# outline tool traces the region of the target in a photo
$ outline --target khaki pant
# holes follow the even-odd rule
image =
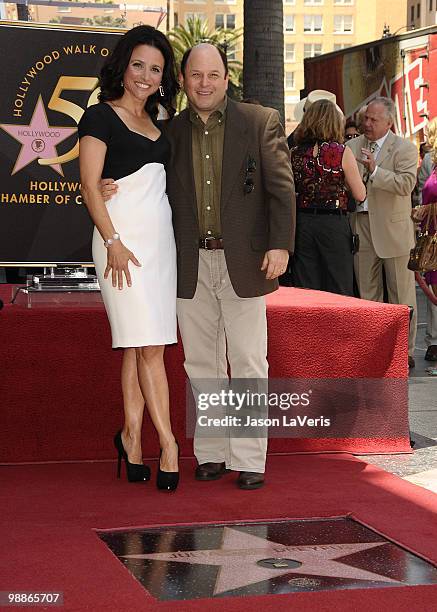
[[[223,250],[200,250],[197,290],[193,299],[177,299],[178,322],[185,354],[185,369],[193,387],[194,394],[201,392],[199,383],[200,379],[224,381],[228,379],[228,361],[232,379],[258,379],[266,382],[268,377],[266,308],[264,297],[240,298],[233,289],[228,273]],[[194,434],[194,452],[199,464],[210,462],[224,462],[229,470],[264,473],[267,447],[267,437],[238,438],[227,436],[211,438]]]
[[[414,309],[409,331],[409,355],[413,357],[417,328],[417,308],[414,273],[407,268],[409,255],[392,258],[380,259],[374,249],[371,237],[369,219],[368,214],[356,213],[356,232],[360,237],[360,251],[355,255],[354,264],[355,273],[361,298],[376,301],[383,302],[383,281],[382,270],[384,266],[389,303],[408,305]]]

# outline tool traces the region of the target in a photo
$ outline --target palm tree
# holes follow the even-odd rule
[[[263,104],[277,109],[284,121],[284,45],[283,22],[283,0],[244,0],[244,41],[243,72],[244,98],[256,98]]]
[[[176,26],[168,35],[174,51],[177,64],[179,65],[186,50],[202,42],[208,42],[220,47],[227,53],[228,57],[229,81],[229,95],[235,99],[241,99],[241,82],[242,66],[240,61],[229,57],[231,55],[242,38],[242,29],[225,29],[221,28],[214,30],[210,30],[207,23],[197,17],[188,19],[186,26],[182,25]],[[179,111],[186,106],[186,102],[185,94],[180,93],[177,106]]]

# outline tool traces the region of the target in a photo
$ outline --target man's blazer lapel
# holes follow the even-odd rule
[[[376,160],[376,164],[379,166],[382,165],[386,157],[388,157],[392,152],[395,140],[394,133],[390,130]]]
[[[193,196],[193,203],[197,213],[197,207],[193,165],[192,144],[192,125],[189,119],[188,111],[184,111],[178,120],[182,122],[177,131],[176,137],[174,140],[174,163],[173,168],[177,175],[185,191],[191,196]]]
[[[225,206],[230,196],[233,186],[239,175],[242,164],[246,162],[248,151],[247,128],[244,116],[238,112],[238,103],[228,99],[226,114],[226,119],[223,154],[221,194],[221,209]],[[241,189],[243,195],[243,183]]]

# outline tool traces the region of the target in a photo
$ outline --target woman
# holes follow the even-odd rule
[[[419,172],[418,184],[423,185],[421,195],[421,201],[423,205],[428,205],[432,204],[437,212],[437,118],[434,118],[429,124],[427,128],[427,140],[432,150],[425,157]],[[427,326],[425,336],[425,341],[427,345],[427,349],[424,360],[437,362],[437,306],[433,305],[430,300],[427,300]],[[437,297],[437,270],[425,273],[425,280]],[[429,175],[423,184],[425,165],[429,166]],[[429,233],[435,233],[437,230],[431,221],[429,229]],[[422,229],[425,223],[423,220]]]
[[[351,150],[343,144],[344,126],[344,117],[336,105],[328,100],[319,100],[310,106],[296,132],[295,139],[297,146],[292,149],[291,156],[295,182],[297,210],[296,244],[292,265],[292,277],[295,286],[353,296],[353,273],[352,234],[349,223],[347,206],[348,200],[348,186],[356,200],[363,201],[366,196],[365,187],[361,179],[356,160]]]
[[[171,429],[168,386],[163,358],[165,344],[176,343],[176,253],[170,208],[165,191],[166,184],[165,167],[170,155],[170,145],[155,123],[159,102],[171,116],[175,113],[171,104],[178,89],[173,52],[165,35],[149,26],[138,26],[122,36],[101,71],[99,103],[87,109],[79,124],[80,150],[80,171],[83,196],[95,226],[92,245],[94,262],[111,328],[113,348],[124,348],[121,378],[125,417],[124,427],[113,439],[118,452],[118,477],[122,457],[125,462],[128,481],[133,482],[150,480],[150,468],[142,462],[141,433],[145,402],[158,434],[161,450],[157,481],[158,489],[175,490],[178,483],[178,447]],[[114,177],[118,185],[118,192],[107,205],[103,202],[99,185],[101,178]]]

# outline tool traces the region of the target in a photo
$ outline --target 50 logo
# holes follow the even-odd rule
[[[98,96],[100,89],[96,89],[98,82],[97,77],[61,76],[59,79],[48,104],[48,108],[62,113],[69,116],[78,124],[84,112],[82,108],[76,104],[61,98],[62,91],[69,90],[92,91],[87,103],[87,108],[92,105],[98,103]],[[66,163],[78,157],[79,153],[79,141],[77,141],[73,148],[62,155],[51,158],[40,158],[37,162],[41,165],[49,165]]]

